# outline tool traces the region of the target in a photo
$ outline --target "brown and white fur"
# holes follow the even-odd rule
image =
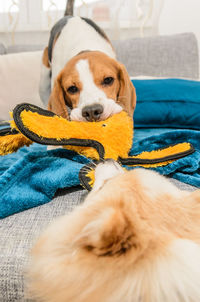
[[[136,103],[135,89],[124,66],[116,60],[116,56],[112,46],[109,40],[105,34],[95,23],[88,19],[84,18],[67,16],[56,23],[51,32],[48,47],[44,50],[40,86],[40,95],[43,102],[46,106],[48,105],[48,109],[68,119],[80,121],[90,121],[103,120],[114,114],[123,110],[127,111],[130,116],[132,116]]]
[[[150,170],[140,169],[124,172],[118,164],[112,161],[98,165],[95,173],[96,181],[94,188],[83,203],[72,212],[58,219],[47,228],[35,246],[32,253],[32,261],[29,276],[30,288],[32,295],[42,301],[55,302],[182,302],[199,302],[200,298],[200,191],[190,192],[181,190],[174,186],[169,180]]]

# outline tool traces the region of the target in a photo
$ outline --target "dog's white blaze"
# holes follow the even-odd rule
[[[52,72],[51,86],[53,87],[54,80],[58,74],[68,61],[73,57],[79,53],[84,50],[91,50],[95,51],[96,50],[101,51],[111,57],[115,59],[115,54],[109,42],[99,34],[98,34],[96,30],[79,17],[78,16],[70,19],[66,25],[62,30],[56,42],[53,50],[52,65],[53,65]]]
[[[89,65],[88,60],[79,60],[76,65],[76,68],[79,74],[79,78],[81,82],[83,87],[80,96],[78,107],[72,110],[70,116],[72,120],[76,120],[80,121],[85,119],[82,116],[82,109],[86,106],[94,104],[101,104],[103,107],[103,112],[100,119],[104,120],[110,116],[119,112],[122,111],[122,107],[116,103],[113,99],[108,99],[105,93],[101,89],[97,87],[94,81],[93,75],[90,69]]]
[[[106,97],[105,93],[95,85],[92,73],[90,70],[88,60],[79,60],[76,65],[76,68],[79,74],[79,78],[82,84],[83,88],[80,94],[79,105],[82,109],[85,106],[94,104],[95,103],[99,103],[103,101]]]

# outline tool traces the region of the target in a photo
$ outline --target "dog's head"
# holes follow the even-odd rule
[[[124,66],[120,63],[101,52],[97,51],[87,51],[79,54],[71,59],[65,66],[56,78],[52,92],[49,100],[48,109],[66,118],[79,121],[91,121],[104,120],[116,113],[118,113],[122,110],[124,110],[131,116],[132,116],[136,103],[136,98],[135,89]],[[68,108],[72,109],[69,117]]]

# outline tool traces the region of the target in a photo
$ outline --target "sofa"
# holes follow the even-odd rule
[[[26,297],[25,290],[26,286],[25,277],[25,273],[29,260],[29,254],[31,247],[42,230],[55,218],[67,212],[72,211],[74,207],[83,202],[87,192],[79,186],[71,188],[59,189],[56,193],[52,201],[46,204],[12,215],[1,220],[0,225],[0,302],[32,301]],[[131,77],[145,76],[162,77],[181,77],[195,79],[199,79],[199,59],[198,44],[195,36],[191,33],[177,34],[179,35],[141,38],[136,38],[124,41],[113,41],[113,45],[116,50],[118,58],[121,62],[125,64]],[[31,56],[38,56],[34,64],[37,64],[41,58],[41,49],[44,47],[40,45],[34,45],[27,46],[19,45],[6,48],[3,44],[0,44],[0,87],[3,91],[9,80],[5,77],[11,68],[12,78],[18,77],[17,72],[12,70],[12,56],[14,56],[14,65],[17,58],[27,53],[31,52]],[[5,99],[7,94],[2,95],[0,91],[0,120],[7,119],[6,112],[18,102],[28,101],[24,99],[19,100],[20,93],[17,94],[19,98],[15,99],[15,95],[8,91],[8,99]],[[38,64],[33,79],[27,78],[35,84],[29,88],[29,93],[31,96],[29,101],[41,105],[37,91],[37,86],[39,82],[39,66]],[[196,188],[172,179],[177,186],[183,189],[193,190]],[[5,69],[5,61],[6,55],[10,65]],[[1,74],[1,64],[4,64],[4,74]],[[21,65],[25,64],[23,58]],[[30,92],[31,88],[35,93]],[[19,70],[19,64],[16,69]],[[30,68],[30,74],[33,69]]]

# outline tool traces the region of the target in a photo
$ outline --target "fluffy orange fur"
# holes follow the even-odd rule
[[[0,156],[15,152],[16,151],[20,148],[24,146],[28,146],[33,143],[32,142],[22,134],[20,132],[19,134],[13,135],[0,136]]]
[[[105,181],[104,185],[89,194],[83,204],[78,207],[71,213],[58,219],[47,228],[34,247],[32,253],[32,261],[29,272],[29,288],[31,295],[40,301],[57,302],[162,302],[183,301],[197,302],[200,297],[195,298],[191,291],[188,295],[190,299],[186,299],[187,282],[185,281],[188,273],[184,270],[184,263],[179,265],[179,256],[174,261],[177,248],[171,246],[175,243],[181,241],[187,246],[187,242],[200,245],[200,191],[190,192],[181,190],[176,187],[165,178],[154,172],[141,169],[136,169],[118,175]],[[183,283],[183,293],[179,291],[179,285]],[[191,253],[190,262],[195,261]],[[166,275],[171,268],[173,274]],[[160,280],[164,274],[162,285]]]

